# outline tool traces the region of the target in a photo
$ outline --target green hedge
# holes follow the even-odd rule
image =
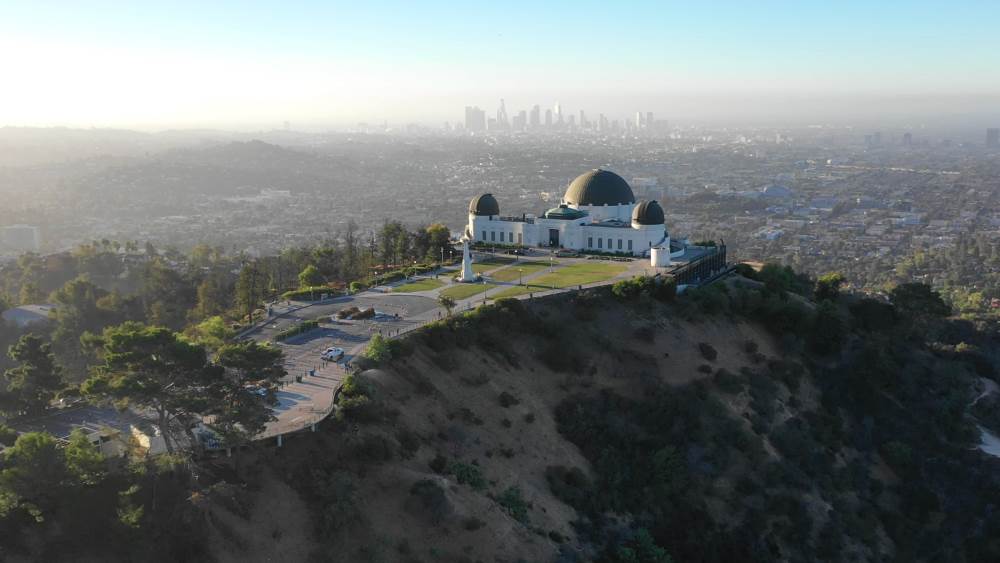
[[[404,268],[369,277],[367,280],[355,282],[369,286],[375,286],[399,281],[411,276],[427,273],[437,269],[441,266],[436,263],[426,263],[422,264],[418,264]]]
[[[319,321],[315,320],[307,320],[294,327],[280,332],[274,336],[274,341],[283,341],[294,336],[310,331],[319,327]]]
[[[282,294],[282,298],[288,300],[300,300],[304,298],[311,301],[314,297],[318,299],[325,293],[335,295],[341,293],[336,290],[327,286],[313,286],[289,291]]]
[[[524,245],[511,243],[501,243],[493,242],[475,241],[470,244],[470,248],[478,250],[495,248],[504,250],[511,249],[527,250],[529,247]]]
[[[648,276],[637,276],[630,279],[618,281],[611,287],[612,294],[617,298],[624,301],[637,299],[641,295],[645,294],[662,301],[672,301],[676,295],[676,281],[671,277],[656,278]]]

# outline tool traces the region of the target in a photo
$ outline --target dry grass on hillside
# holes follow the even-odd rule
[[[744,323],[713,319],[694,323],[637,308],[601,307],[582,323],[580,313],[559,300],[544,300],[531,305],[552,326],[564,326],[576,349],[564,352],[585,354],[584,370],[555,372],[539,359],[539,340],[528,333],[510,333],[506,344],[517,356],[514,362],[475,346],[448,350],[446,359],[416,338],[413,352],[383,369],[366,371],[361,377],[373,386],[378,411],[372,421],[326,423],[322,431],[290,439],[284,448],[266,453],[256,464],[269,467],[292,488],[273,483],[269,472],[258,472],[258,498],[249,521],[236,524],[227,515],[219,518],[235,537],[218,539],[245,545],[239,554],[243,561],[297,560],[305,546],[318,545],[319,561],[553,561],[561,550],[586,553],[589,546],[580,544],[570,523],[581,516],[553,495],[545,479],[548,466],[589,467],[579,450],[558,433],[553,410],[567,396],[610,388],[625,396],[638,397],[651,377],[671,385],[683,385],[723,369],[735,373],[777,352],[763,329]],[[317,516],[308,514],[304,505],[312,502],[309,481],[334,472],[349,491],[349,500],[326,508],[343,517],[331,537],[314,537],[312,524]],[[479,468],[486,482],[482,490],[460,483],[454,471],[444,475],[432,469],[435,458]],[[528,505],[523,523],[494,499],[513,486]],[[270,548],[257,541],[275,535],[298,542],[296,549],[283,552],[284,539]],[[727,403],[738,415],[748,406],[735,398]],[[298,497],[287,502],[264,500],[276,495]],[[747,341],[753,341],[758,357],[748,351]]]

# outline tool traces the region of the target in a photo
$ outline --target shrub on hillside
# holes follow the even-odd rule
[[[572,507],[582,509],[587,503],[591,494],[593,494],[591,482],[583,471],[577,467],[569,467],[558,465],[546,467],[545,477],[551,491],[555,497]]]
[[[371,422],[379,419],[380,415],[377,403],[374,399],[374,388],[370,382],[366,380],[359,374],[355,373],[347,375],[342,385],[337,404],[339,408],[337,417],[358,421]]]
[[[709,361],[713,361],[717,359],[718,354],[715,348],[711,345],[707,343],[702,342],[698,344],[699,352],[701,353],[702,357]]]
[[[720,368],[714,375],[714,381],[721,391],[730,394],[737,394],[743,391],[744,387],[744,380],[739,376],[734,374],[723,368]]]
[[[499,398],[499,402],[502,407],[507,408],[519,404],[520,402],[515,396],[505,391],[500,393]]]
[[[320,530],[325,534],[331,534],[356,521],[361,515],[357,502],[357,492],[356,479],[349,473],[345,471],[333,471],[328,473],[314,468],[311,475],[312,479],[311,491],[321,507]]]
[[[0,422],[0,445],[9,446],[13,446],[17,440],[18,434],[16,430]]]
[[[625,301],[638,299],[641,295],[645,295],[661,301],[671,301],[676,295],[676,281],[671,277],[660,276],[656,277],[646,276],[637,276],[630,279],[619,281],[613,284],[611,291],[614,296],[620,300]]]
[[[893,305],[870,298],[862,298],[850,305],[849,309],[854,325],[862,330],[875,332],[890,330],[896,323],[896,313]]]
[[[447,473],[449,465],[446,457],[439,453],[429,462],[429,466],[434,472],[442,475]]]
[[[392,357],[392,352],[388,339],[384,338],[381,334],[375,334],[371,339],[365,351],[365,356],[375,362],[380,364],[389,361]]]
[[[816,308],[813,316],[808,339],[809,344],[813,351],[821,355],[834,354],[840,351],[847,338],[849,330],[847,320],[841,312],[839,307],[830,300],[824,300]]]
[[[745,278],[752,280],[757,280],[758,276],[756,271],[753,267],[748,264],[744,263],[739,263],[734,267],[734,271],[739,275]]]
[[[488,486],[480,468],[476,465],[455,461],[448,468],[449,472],[454,475],[459,484],[467,484],[475,490],[484,490]]]
[[[415,482],[411,487],[409,492],[414,502],[408,504],[412,509],[416,509],[426,515],[431,522],[439,523],[454,510],[447,499],[444,489],[434,481],[427,479]]]
[[[519,522],[524,523],[528,523],[528,510],[532,507],[531,503],[527,502],[523,497],[520,489],[515,486],[510,486],[499,495],[493,498],[509,515]]]
[[[763,282],[767,288],[773,291],[785,291],[794,293],[805,296],[810,295],[813,285],[812,281],[807,274],[795,272],[791,267],[772,263],[766,263],[757,275],[757,279]]]

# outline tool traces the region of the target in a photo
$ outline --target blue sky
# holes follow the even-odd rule
[[[0,93],[0,124],[202,125],[261,124],[283,121],[331,124],[380,119],[425,121],[454,120],[465,103],[493,108],[501,96],[514,108],[559,100],[568,108],[628,114],[637,106],[655,110],[684,107],[702,116],[732,100],[923,97],[959,99],[1000,94],[1000,1],[936,2],[780,2],[774,1],[648,2],[283,2],[0,2],[0,72],[10,79]]]

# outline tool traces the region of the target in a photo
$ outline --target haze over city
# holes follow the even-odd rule
[[[1000,77],[995,64],[1000,41],[993,26],[1000,16],[996,2],[966,0],[943,5],[938,2],[711,2],[523,2],[454,4],[449,2],[300,2],[289,5],[231,2],[121,5],[113,2],[6,3],[0,10],[0,68],[6,85],[0,92],[0,124],[23,126],[123,127],[149,130],[210,127],[248,129],[280,127],[287,121],[300,130],[348,127],[360,122],[418,123],[431,125],[458,121],[465,104],[491,108],[503,97],[510,108],[560,103],[570,110],[625,118],[640,108],[679,122],[800,124],[868,122],[880,119],[914,124],[952,122],[968,125],[998,113]]]
[[[1000,559],[1000,1],[542,1],[0,1],[0,562],[562,563],[986,562]]]

